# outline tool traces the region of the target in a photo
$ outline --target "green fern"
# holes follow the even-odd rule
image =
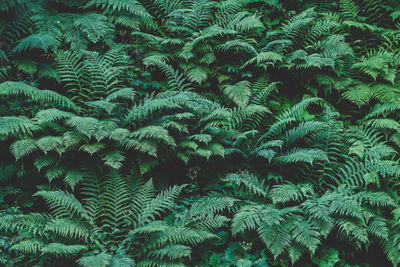
[[[93,13],[89,13],[82,16],[75,20],[74,25],[76,27],[86,34],[88,39],[92,42],[95,43],[113,33],[113,28],[111,24],[107,22],[107,17],[99,14]]]
[[[192,249],[191,247],[216,236],[208,232],[223,226],[227,222],[227,218],[216,214],[230,206],[233,200],[213,198],[211,203],[206,199],[189,209],[186,217],[178,216],[176,221],[170,224],[160,220],[164,214],[174,208],[176,199],[184,186],[175,186],[158,194],[154,194],[154,187],[151,181],[143,183],[123,177],[115,173],[108,179],[100,181],[95,177],[80,188],[86,197],[82,202],[71,194],[62,190],[52,191],[40,191],[34,195],[43,197],[51,209],[51,215],[43,215],[32,221],[34,214],[6,215],[0,217],[0,227],[6,227],[18,231],[25,236],[14,248],[23,253],[38,252],[60,256],[71,256],[78,258],[77,262],[84,266],[91,266],[95,263],[99,266],[106,266],[112,263],[133,264],[134,259],[139,265],[154,264],[159,261],[183,263],[184,258],[190,258]],[[37,230],[42,242],[33,239]],[[135,258],[131,258],[125,253],[135,251]],[[115,252],[112,248],[118,244],[123,246]],[[144,246],[142,240],[152,241]],[[48,233],[56,234],[49,239]],[[72,244],[64,243],[68,239]],[[102,236],[109,236],[103,240]]]
[[[47,34],[42,34],[38,33],[40,34],[33,34],[21,40],[21,42],[11,51],[17,54],[35,49],[39,49],[47,53],[48,52],[54,48],[56,44],[56,42],[52,36]]]
[[[41,104],[57,104],[70,109],[76,109],[75,104],[69,99],[53,91],[47,90],[41,90],[26,84],[19,82],[12,82],[8,81],[10,82],[5,82],[0,84],[0,95],[9,97],[16,96],[16,97],[21,96],[25,97]]]

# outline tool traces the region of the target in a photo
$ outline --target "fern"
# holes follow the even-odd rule
[[[112,34],[113,29],[111,25],[107,21],[107,17],[97,14],[93,13],[89,13],[82,16],[75,20],[74,25],[76,27],[86,34],[88,39],[93,43],[97,43],[101,39],[108,35]]]
[[[37,126],[36,128],[34,123],[28,119],[23,117],[0,117],[0,125],[1,123],[2,127],[0,130],[0,135],[3,136],[7,137],[12,136],[16,136],[22,134],[31,134],[32,130],[37,129],[35,130],[39,130]]]
[[[37,150],[38,147],[37,146],[35,141],[31,139],[22,139],[15,142],[10,146],[10,150],[16,159],[17,160],[32,153]]]
[[[178,266],[351,265],[375,265],[386,260],[372,250],[382,250],[394,265],[399,264],[399,211],[398,206],[400,129],[398,112],[399,92],[399,5],[394,1],[373,0],[304,1],[252,0],[99,0],[81,1],[12,0],[0,2],[0,137],[2,150],[0,172],[0,264],[14,266],[34,265],[125,266]],[[29,198],[37,186],[39,198]],[[189,179],[189,185],[175,185]]]
[[[23,83],[19,82],[5,82],[0,85],[0,95],[12,97],[10,96],[21,96],[26,97],[41,104],[51,103],[56,104],[72,109],[77,109],[73,102],[69,99],[55,92],[48,90],[41,90]]]
[[[83,207],[79,202],[72,194],[60,191],[40,191],[35,194],[35,196],[39,196],[43,197],[52,209],[54,209],[56,216],[61,217],[72,215],[76,214],[80,216],[84,219],[89,219]]]
[[[91,52],[86,54],[86,58],[88,66],[88,72],[90,73],[91,77],[92,84],[91,85],[94,91],[93,93],[104,97],[107,93],[111,93],[113,88],[119,83],[118,78],[117,80],[118,73],[116,69],[110,67],[108,62],[102,57],[97,53]]]
[[[96,266],[105,267],[109,265],[112,257],[111,255],[104,252],[91,256],[85,256],[79,259],[78,261],[80,265],[87,267],[92,266]]]
[[[212,18],[211,11],[212,7],[212,3],[210,1],[206,0],[194,0],[190,8],[190,13],[186,15],[183,21],[183,24],[195,32],[196,31],[208,25]],[[171,17],[172,15],[174,13],[171,13]]]
[[[304,149],[298,148],[300,149],[294,149],[290,151],[286,154],[276,157],[276,161],[283,163],[287,163],[306,162],[312,164],[314,161],[319,160],[328,160],[327,156],[323,151],[316,149]]]
[[[146,18],[149,18],[150,16],[144,7],[137,1],[128,2],[121,0],[92,0],[88,2],[86,6],[89,7],[94,6],[98,7],[100,6],[104,9],[110,9],[116,11],[122,11],[120,10],[126,11],[133,15],[135,15]]]
[[[251,192],[252,192],[257,195],[264,196],[268,195],[264,187],[263,182],[260,182],[257,178],[257,177],[251,174],[244,172],[245,173],[235,174],[231,174],[227,176],[224,180],[224,181],[228,182],[232,182],[239,186],[242,185]]]
[[[88,79],[86,71],[83,63],[80,56],[72,52],[60,52],[57,56],[57,70],[59,73],[62,81],[70,93],[74,94],[73,100],[79,98],[87,99],[90,93],[87,87]]]
[[[106,266],[110,264],[133,264],[134,260],[140,265],[152,262],[164,261],[171,264],[175,262],[182,264],[182,260],[191,256],[192,249],[190,245],[196,245],[208,239],[215,237],[210,231],[225,225],[227,218],[216,214],[230,206],[232,199],[214,198],[211,205],[204,205],[209,201],[205,199],[192,207],[186,217],[178,216],[175,222],[169,224],[159,219],[163,217],[165,213],[175,208],[177,198],[184,186],[175,186],[156,195],[152,182],[143,183],[113,173],[110,178],[100,181],[94,177],[87,181],[80,189],[85,198],[81,201],[71,194],[62,190],[52,191],[39,191],[34,195],[43,197],[51,209],[50,219],[44,216],[29,222],[32,215],[26,214],[0,217],[0,227],[13,227],[18,231],[25,230],[25,239],[15,248],[23,253],[36,252],[78,258],[77,263],[86,266],[90,266],[94,263],[99,266]],[[31,238],[31,233],[37,229],[25,227],[25,221],[37,226],[41,223],[40,236],[45,239],[40,243]],[[130,257],[125,253],[135,251],[135,258]],[[153,242],[145,246],[141,241],[145,239]],[[113,251],[112,246],[122,245],[121,249]],[[64,242],[69,239],[73,245]],[[47,233],[53,233],[49,239]],[[212,211],[212,218],[208,212]],[[96,249],[101,249],[101,254]],[[108,236],[108,240],[102,238]]]
[[[386,236],[387,230],[383,219],[379,222],[373,223],[369,226],[356,224],[357,220],[363,220],[364,216],[361,211],[361,206],[367,207],[371,202],[363,197],[363,193],[352,195],[354,192],[344,187],[339,187],[334,191],[330,191],[321,196],[316,196],[312,187],[308,184],[301,185],[288,184],[275,186],[271,191],[271,199],[275,205],[291,205],[286,207],[278,207],[261,201],[243,205],[235,214],[232,225],[233,234],[256,230],[259,237],[275,258],[285,253],[294,262],[298,261],[301,255],[293,252],[293,245],[301,251],[307,250],[310,254],[314,253],[321,244],[323,238],[333,231],[335,220],[338,224],[337,228],[351,241],[353,237],[362,243],[366,243],[368,239],[368,232],[376,236]],[[368,193],[377,208],[379,201],[389,196],[383,193]],[[385,200],[392,204],[392,199]],[[292,206],[294,202],[301,205]],[[312,221],[307,217],[311,215]],[[265,202],[268,196],[265,195]]]
[[[53,37],[47,34],[33,34],[23,39],[12,51],[17,54],[34,49],[39,49],[47,53],[48,52],[54,48],[56,44],[56,42]]]
[[[47,253],[57,255],[57,256],[62,255],[66,256],[70,254],[75,254],[86,248],[85,246],[79,245],[66,245],[58,243],[50,243],[41,249],[42,254],[46,254]]]
[[[250,83],[246,81],[242,81],[235,84],[236,85],[226,86],[224,89],[224,93],[227,94],[229,98],[231,98],[233,102],[240,106],[245,106],[249,102],[250,94],[251,94],[250,89]]]

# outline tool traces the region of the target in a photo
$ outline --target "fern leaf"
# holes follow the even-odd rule
[[[19,54],[22,52],[29,51],[35,49],[39,49],[47,53],[51,50],[55,48],[56,44],[56,40],[50,35],[45,33],[36,33],[27,37],[20,41],[20,43],[11,51],[14,53]]]
[[[250,173],[246,172],[243,172],[239,173],[235,173],[227,175],[224,179],[224,181],[234,183],[239,186],[243,185],[246,189],[255,194],[261,196],[266,196],[267,192],[263,183],[263,181],[259,181],[259,179],[254,175]]]
[[[81,251],[86,249],[86,246],[80,245],[67,245],[59,243],[52,243],[48,244],[41,249],[42,254],[53,254],[58,256],[60,255],[67,256],[71,254],[76,254]]]
[[[295,148],[281,156],[276,157],[275,160],[282,163],[292,163],[303,162],[311,164],[318,160],[325,161],[329,160],[328,159],[326,152],[323,151],[318,149],[300,148]]]
[[[78,261],[79,264],[84,267],[91,267],[95,266],[102,267],[108,267],[111,261],[112,255],[105,253],[107,252],[103,252],[95,255],[81,257]]]
[[[106,16],[94,13],[89,13],[78,17],[74,22],[74,26],[78,28],[87,35],[88,38],[91,42],[96,43],[101,39],[104,39],[107,35],[111,35],[113,30],[112,24],[109,23]]]
[[[40,196],[44,198],[44,199],[54,211],[57,216],[69,216],[72,214],[76,214],[80,216],[84,219],[89,219],[88,215],[81,204],[72,194],[59,190],[57,191],[40,191],[34,194],[34,196]]]
[[[68,170],[64,179],[65,183],[69,186],[70,186],[72,190],[73,190],[75,186],[79,183],[84,180],[85,174],[77,170]]]
[[[161,249],[150,252],[150,256],[154,256],[160,258],[167,258],[171,260],[180,259],[186,257],[190,257],[191,253],[191,248],[187,246],[183,245],[170,245]]]
[[[250,83],[247,81],[242,81],[240,82],[239,82],[234,85],[229,85],[224,87],[224,93],[235,103],[240,106],[244,106],[248,104],[250,97],[251,93],[250,88]]]
[[[115,150],[105,154],[101,159],[105,161],[105,165],[109,166],[115,169],[118,169],[122,167],[123,166],[123,162],[126,158],[121,151]]]
[[[166,190],[165,190],[159,194],[153,199],[145,205],[140,214],[138,222],[138,226],[148,222],[150,220],[154,220],[155,217],[160,215],[160,213],[170,210],[174,207],[174,201],[178,196],[182,190],[184,186],[175,186],[171,188]]]
[[[12,153],[16,159],[17,160],[34,152],[38,148],[36,143],[34,140],[30,139],[23,139],[13,143],[10,147],[10,149]]]
[[[13,246],[13,250],[14,248],[15,250],[27,253],[37,253],[46,245],[40,241],[34,240],[23,240]]]
[[[32,130],[38,129],[32,121],[27,118],[23,117],[10,117],[12,116],[6,117],[7,116],[3,117],[0,117],[0,126],[1,124],[0,132],[0,136],[8,137],[13,136],[17,136],[21,134],[27,134],[27,135],[31,134]]]
[[[59,104],[65,107],[70,108],[75,110],[76,108],[75,104],[69,99],[55,92],[48,90],[41,90],[23,83],[19,82],[13,82],[9,81],[0,84],[0,95],[9,96],[23,96],[28,98],[36,102],[43,104],[48,104],[50,103]]]

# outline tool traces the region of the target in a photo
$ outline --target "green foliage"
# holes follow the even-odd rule
[[[46,34],[33,34],[29,36],[21,40],[21,41],[12,51],[15,53],[19,53],[35,49],[39,49],[45,52],[47,52],[52,48],[55,46],[55,42],[54,38],[50,35]]]
[[[151,180],[145,183],[136,181],[128,177],[122,177],[114,173],[110,178],[99,180],[95,178],[88,179],[81,188],[81,193],[84,197],[81,201],[68,192],[59,190],[53,191],[39,191],[35,195],[43,198],[51,209],[51,214],[31,214],[5,215],[0,218],[1,228],[10,231],[16,231],[21,238],[13,248],[23,253],[41,252],[43,254],[52,254],[76,259],[78,263],[84,266],[105,266],[119,264],[132,264],[136,262],[139,266],[156,265],[160,262],[167,264],[178,264],[191,255],[191,247],[215,237],[210,231],[215,230],[224,225],[228,219],[215,213],[229,207],[231,200],[226,199],[206,198],[200,200],[182,214],[178,213],[172,221],[163,221],[162,217],[176,206],[175,202],[184,186],[175,186],[156,194]],[[135,255],[131,257],[126,254]]]
[[[399,153],[400,149],[399,94],[399,53],[400,5],[392,0],[281,1],[277,0],[89,0],[9,0],[0,3],[0,265],[21,266],[295,266],[373,266],[399,264]]]
[[[40,104],[47,104],[52,105],[50,104],[59,105],[71,109],[76,109],[75,105],[72,101],[65,97],[53,91],[49,90],[42,90],[20,82],[5,82],[0,85],[0,94],[6,97],[20,96],[25,97],[31,100]]]

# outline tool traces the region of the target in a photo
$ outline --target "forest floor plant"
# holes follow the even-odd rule
[[[0,264],[7,266],[249,266],[397,266],[400,262],[399,156],[400,148],[400,59],[399,55],[400,5],[394,0],[109,0],[0,0]]]

